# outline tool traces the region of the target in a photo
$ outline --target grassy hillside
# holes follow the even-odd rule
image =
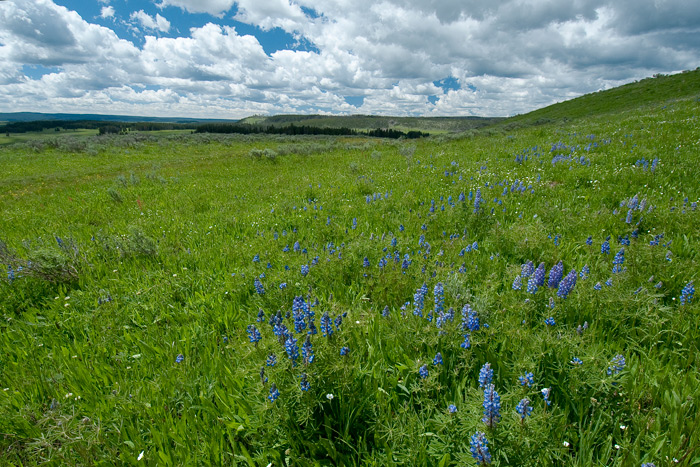
[[[513,128],[519,126],[564,122],[584,117],[599,116],[626,111],[638,111],[644,107],[669,104],[678,99],[700,99],[700,68],[695,70],[672,75],[660,75],[611,89],[585,95],[574,99],[559,103],[525,114],[512,117],[499,122],[500,126]]]
[[[283,137],[197,134],[85,137],[83,145],[68,145],[61,139],[0,147],[0,461],[8,465],[87,465],[462,466],[466,465],[581,466],[700,465],[700,305],[694,289],[700,279],[698,103],[682,90],[669,90],[653,79],[665,103],[630,107],[636,98],[621,92],[618,110],[590,115],[586,104],[568,107],[569,120],[473,134],[470,138],[393,141],[356,137]]]

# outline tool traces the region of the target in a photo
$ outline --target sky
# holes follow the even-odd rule
[[[0,0],[0,112],[22,111],[237,119],[251,115],[298,114],[361,114],[437,116],[510,116],[661,73],[667,74],[700,67],[700,0],[138,0]]]

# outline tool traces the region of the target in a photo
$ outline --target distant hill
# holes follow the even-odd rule
[[[199,123],[222,122],[233,122],[238,121],[233,119],[210,119],[183,117],[155,117],[112,115],[90,114],[45,113],[29,112],[16,112],[12,113],[0,113],[0,122],[12,123],[17,122],[44,121],[56,120],[67,121],[98,121],[121,122],[144,122],[167,123]]]
[[[580,118],[621,112],[651,105],[664,105],[675,100],[691,98],[700,99],[700,68],[672,75],[658,75],[614,88],[584,95],[570,100],[552,105],[521,115],[508,118],[499,122],[499,126],[510,127],[530,126],[549,123],[564,122]]]
[[[404,131],[418,131],[434,133],[457,133],[486,126],[502,120],[502,118],[468,117],[404,117],[357,115],[334,116],[318,115],[277,115],[273,116],[254,116],[243,119],[240,123],[255,125],[282,127],[291,125],[324,128],[350,128],[356,130],[367,130],[382,129]]]

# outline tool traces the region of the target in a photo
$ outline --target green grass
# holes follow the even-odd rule
[[[469,138],[392,141],[364,138],[249,137],[199,134],[143,134],[78,138],[69,143],[51,136],[0,148],[0,263],[5,264],[0,283],[0,460],[7,465],[126,465],[141,463],[152,465],[474,465],[468,438],[477,431],[485,431],[494,465],[672,465],[700,465],[700,378],[697,371],[700,321],[697,297],[681,306],[681,289],[698,278],[699,237],[697,168],[698,101],[686,92],[669,90],[657,80],[659,101],[583,116],[547,123],[472,133]],[[293,365],[268,322],[278,312],[300,347],[309,328],[297,333],[291,316],[295,296],[314,305],[313,362]],[[511,287],[527,260],[550,269],[561,260],[565,273],[590,268],[565,299],[545,285],[532,294]],[[494,370],[493,383],[501,399],[501,420],[493,429],[484,424],[479,372],[487,361]],[[470,333],[470,348],[463,348],[462,309],[468,303],[477,313],[482,327]],[[454,308],[454,319],[437,328],[433,289],[444,285],[444,309]],[[321,317],[327,312],[330,318],[346,315],[330,337],[322,336]],[[531,399],[533,414],[522,423],[514,409],[523,397]],[[423,318],[415,316],[414,294],[426,283]],[[627,365],[617,374],[606,373],[616,355],[623,355]],[[613,274],[613,258],[623,247],[625,271]],[[248,340],[247,326],[255,324],[263,338],[255,345]],[[520,386],[519,375],[534,373],[533,387]],[[630,198],[646,205],[627,216]],[[281,393],[274,403],[267,400],[273,382]],[[484,200],[478,213],[473,210],[477,189]],[[309,391],[300,390],[301,373],[308,375]],[[541,389],[551,388],[551,406],[544,402]],[[601,254],[601,245],[609,235],[611,253]],[[262,282],[266,294],[255,293],[254,278]],[[272,352],[278,357],[275,367],[264,363]],[[424,380],[418,372],[424,364],[430,373]],[[432,365],[437,351],[444,364]],[[266,322],[255,321],[261,308]],[[8,281],[7,264],[16,276]]]

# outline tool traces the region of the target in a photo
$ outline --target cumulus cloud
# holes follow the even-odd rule
[[[64,111],[101,108],[108,113],[242,117],[251,113],[328,112],[354,112],[405,115],[511,115],[661,72],[666,73],[697,67],[700,62],[700,3],[683,0],[381,0],[269,0],[159,0],[164,16],[168,7],[212,15],[210,23],[193,27],[177,37],[156,37],[171,30],[170,22],[159,14],[151,16],[142,9],[131,14],[130,20],[149,33],[139,46],[119,38],[113,30],[87,22],[76,13],[47,0],[0,2],[0,103],[13,101],[12,108],[43,109],[48,105]],[[256,36],[240,34],[232,24],[231,18],[264,31],[281,30],[313,46],[312,51],[281,49],[267,55]],[[22,71],[24,65],[43,65],[52,71],[32,80]],[[102,18],[112,17],[117,12],[103,0]]]
[[[154,17],[150,16],[142,10],[131,12],[130,18],[132,21],[136,21],[144,28],[153,30],[157,30],[163,32],[168,32],[170,28],[170,22],[165,18],[158,14]]]
[[[114,7],[110,6],[105,6],[101,8],[101,10],[100,17],[104,19],[113,17],[115,13]]]

